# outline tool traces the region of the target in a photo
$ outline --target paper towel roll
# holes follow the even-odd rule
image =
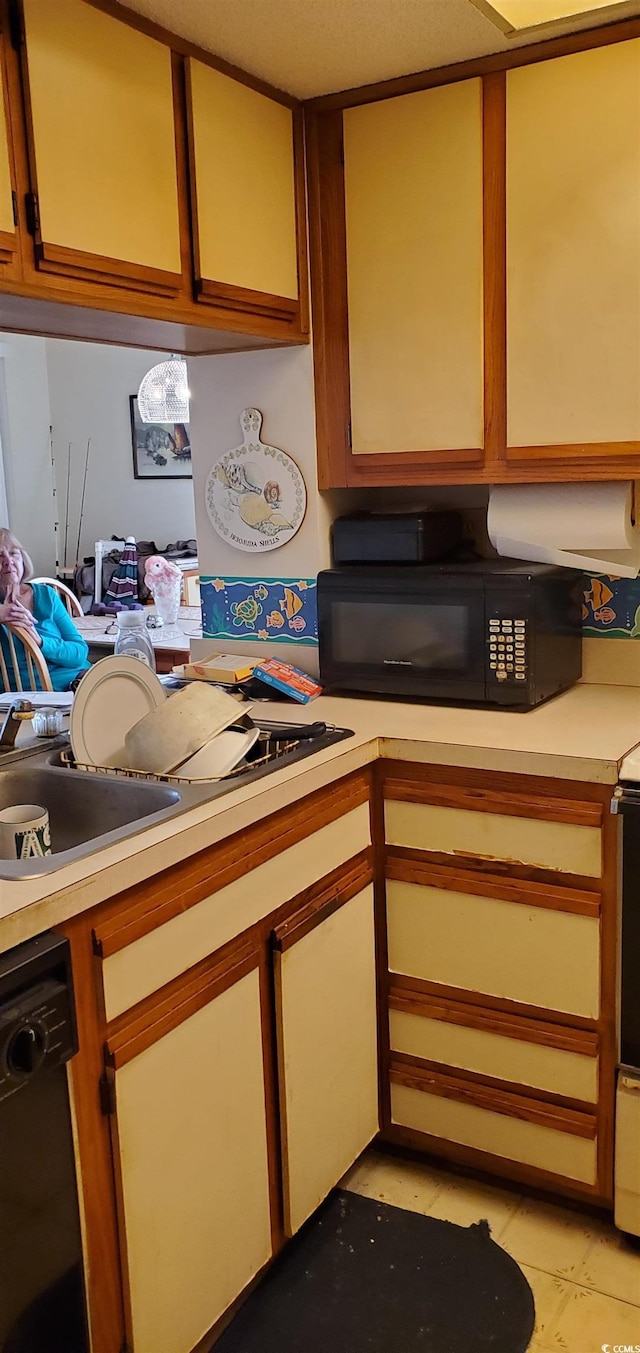
[[[489,494],[488,531],[491,541],[500,556],[554,564],[625,577],[637,577],[640,572],[640,522],[634,520],[634,484],[627,481],[612,483],[580,483],[494,486]]]

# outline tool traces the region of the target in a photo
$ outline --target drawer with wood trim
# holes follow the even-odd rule
[[[360,773],[303,801],[287,812],[279,813],[205,853],[203,859],[180,867],[103,907],[94,928],[94,948],[101,957],[106,1017],[110,1021],[186,971],[370,846],[369,777]]]
[[[495,1170],[499,1160],[502,1173],[522,1177],[530,1170],[581,1186],[585,1192],[594,1191],[597,1185],[596,1113],[572,1109],[447,1074],[392,1064],[391,1075],[391,1103],[392,1139],[422,1143],[427,1150],[438,1151],[439,1145],[444,1145],[444,1154],[456,1155],[455,1150],[447,1150],[450,1144],[467,1150],[469,1159],[477,1151],[476,1164]],[[409,1130],[408,1135],[397,1129]]]
[[[470,770],[463,772],[468,784],[448,768],[452,784],[433,779],[433,768],[413,767],[384,775],[385,838],[388,846],[480,861],[501,861],[595,879],[602,875],[602,839],[603,803],[558,796],[558,790],[549,794],[545,780],[537,790],[532,776],[531,789],[525,788],[523,776],[491,776]],[[571,787],[562,785],[565,796]]]
[[[597,1020],[600,1004],[600,960],[598,900],[594,897],[592,909],[583,914],[552,907],[549,897],[522,890],[515,901],[500,880],[474,879],[473,875],[456,875],[442,871],[427,884],[387,878],[388,961],[391,972],[492,997]]]
[[[485,1008],[395,987],[389,994],[389,1024],[391,1055],[397,1059],[440,1065],[441,1069],[455,1075],[456,1070],[465,1070],[494,1082],[503,1082],[521,1092],[531,1091],[565,1098],[585,1105],[595,1105],[598,1099],[598,1036],[597,1031],[558,1025],[552,1022]]]

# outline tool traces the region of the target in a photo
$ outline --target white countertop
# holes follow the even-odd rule
[[[291,723],[321,720],[354,730],[354,736],[310,757],[122,841],[47,876],[16,881],[0,880],[0,951],[65,920],[246,827],[372,761],[379,756],[587,781],[615,785],[622,758],[640,742],[640,688],[584,684],[526,714],[363,699],[321,697],[307,706],[271,702],[255,705],[255,715]]]

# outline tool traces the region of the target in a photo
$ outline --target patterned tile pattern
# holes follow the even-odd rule
[[[508,1191],[482,1185],[421,1164],[409,1163],[370,1148],[341,1182],[341,1186],[387,1203],[467,1226],[485,1217],[489,1222],[493,1239],[516,1259],[533,1291],[537,1321],[528,1353],[612,1353],[616,1348],[629,1353],[640,1353],[640,1249],[633,1249],[613,1225],[553,1204],[528,1200]]]

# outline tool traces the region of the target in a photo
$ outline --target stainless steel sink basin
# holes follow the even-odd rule
[[[61,764],[59,745],[57,751],[50,742],[42,748],[8,754],[0,760],[0,809],[20,804],[37,804],[49,811],[53,854],[42,859],[32,858],[23,861],[0,859],[0,879],[21,879],[46,875],[128,837],[275,771],[352,735],[351,730],[328,728],[324,734],[310,739],[282,742],[279,725],[261,723],[261,736],[251,754],[254,759],[223,780],[180,785],[166,784],[71,769]]]
[[[22,803],[32,803],[46,808],[49,814],[53,853],[61,853],[143,819],[180,802],[180,794],[166,785],[147,784],[133,780],[119,780],[56,769],[49,766],[17,767],[0,774],[0,809]]]

